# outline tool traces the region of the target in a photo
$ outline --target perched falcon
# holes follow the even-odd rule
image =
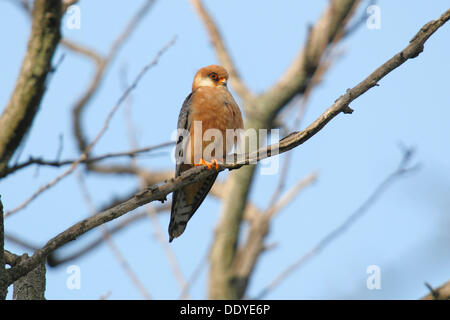
[[[210,65],[199,70],[193,79],[192,91],[184,101],[178,119],[178,134],[175,155],[177,161],[175,177],[194,166],[207,165],[211,170],[214,164],[217,170],[218,161],[223,161],[227,153],[236,142],[235,138],[227,140],[226,129],[243,129],[242,115],[237,104],[227,88],[228,73],[222,66]],[[169,227],[169,242],[183,233],[188,222],[205,198],[217,177],[218,172],[207,178],[178,190],[173,193],[171,216]],[[206,137],[210,132],[221,134],[220,140],[216,135],[213,139]],[[211,150],[211,146],[221,146],[218,153],[206,151]],[[184,131],[184,135],[179,132]]]

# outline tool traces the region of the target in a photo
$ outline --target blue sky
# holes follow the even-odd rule
[[[340,115],[309,141],[292,152],[292,167],[286,183],[288,188],[314,170],[319,174],[318,181],[302,193],[276,217],[271,228],[267,243],[276,243],[277,247],[261,256],[248,290],[249,297],[254,296],[287,266],[304,254],[328,233],[338,226],[370,195],[375,188],[399,163],[401,155],[399,144],[416,147],[415,161],[421,164],[421,170],[396,182],[361,220],[268,295],[272,299],[415,299],[427,293],[424,282],[437,286],[450,279],[450,216],[450,142],[448,76],[450,69],[448,59],[450,27],[447,23],[429,39],[422,54],[392,72],[375,87],[351,104],[355,112],[351,115]],[[177,35],[177,42],[144,77],[132,94],[133,114],[140,146],[154,145],[170,139],[183,100],[190,91],[193,75],[201,67],[218,62],[203,26],[187,1],[163,1],[159,0],[120,51],[84,117],[87,136],[92,139],[100,129],[106,116],[121,94],[120,70],[126,67],[129,79],[133,78],[173,36]],[[273,84],[288,66],[304,42],[308,25],[317,20],[328,1],[233,1],[204,1],[216,20],[243,79],[254,92],[262,92]],[[302,126],[314,120],[343,93],[404,47],[422,25],[438,17],[448,8],[448,1],[381,1],[381,28],[373,31],[363,26],[339,45],[340,56],[311,97]],[[59,136],[63,135],[62,159],[77,157],[77,148],[73,141],[71,107],[87,85],[94,71],[91,62],[60,47],[53,61],[65,54],[64,60],[52,78],[20,157],[23,162],[29,155],[53,159],[57,153]],[[46,298],[51,299],[97,299],[109,291],[112,299],[142,299],[107,245],[98,249],[67,265],[48,270]],[[51,237],[90,214],[74,173],[21,211],[6,220],[6,231],[41,246]],[[152,296],[159,299],[173,299],[179,296],[179,289],[163,251],[157,241],[149,219],[145,219],[113,237],[115,242]],[[81,30],[70,30],[64,25],[62,30],[63,36],[105,53],[142,1],[99,1],[80,1]],[[0,106],[5,105],[13,88],[25,49],[30,26],[29,19],[12,1],[1,1],[0,37],[6,45],[1,49]],[[186,279],[193,272],[211,241],[221,205],[215,199],[207,199],[191,221],[185,233],[171,245]],[[41,186],[59,174],[64,169],[44,168],[29,168],[0,181],[0,192],[6,210],[14,208]],[[85,180],[95,203],[100,206],[112,197],[127,194],[136,184],[135,179],[104,176],[90,173]],[[129,149],[122,108],[115,116],[107,132],[94,149],[95,154]],[[251,201],[264,208],[277,182],[277,176],[258,176],[251,192]],[[139,158],[139,164],[151,170],[172,168],[169,150],[157,156]],[[81,290],[69,290],[66,285],[67,276],[66,267],[74,263],[81,269]],[[381,290],[368,290],[366,286],[368,265],[378,265],[381,271]],[[206,298],[207,265],[190,291],[192,299]],[[63,249],[65,254],[82,246],[101,233],[95,230]],[[169,217],[162,213],[158,219],[165,233]],[[6,248],[20,254],[25,250],[7,241]]]

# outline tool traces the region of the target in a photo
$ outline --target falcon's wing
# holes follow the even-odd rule
[[[190,117],[192,104],[191,103],[192,97],[192,93],[188,95],[183,103],[178,119],[177,128],[185,130],[186,132],[190,132],[191,122]],[[176,148],[175,152],[176,164],[175,177],[177,177],[181,174],[182,170],[181,169],[184,163],[184,158],[186,150],[186,147],[188,143],[183,135],[180,135],[180,131],[177,137]]]
[[[169,242],[183,233],[187,223],[201,204],[208,193],[217,177],[218,173],[216,173],[203,180],[187,186],[174,192],[172,200],[171,217],[169,227]],[[182,172],[187,170],[193,166],[190,164],[185,164],[184,160],[186,149],[189,144],[185,136],[178,134],[175,155],[177,161],[175,173],[175,177],[178,177]],[[191,93],[185,100],[181,109],[178,120],[178,129],[183,129],[190,133],[191,120],[190,116],[192,112],[192,99],[193,93]]]

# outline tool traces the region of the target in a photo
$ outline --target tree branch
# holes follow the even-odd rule
[[[310,30],[305,46],[291,64],[287,70],[277,82],[267,91],[259,96],[252,109],[256,112],[263,114],[259,116],[271,122],[283,107],[297,95],[303,93],[309,84],[325,53],[329,45],[334,44],[342,37],[345,27],[359,4],[360,0],[332,0],[322,16]]]
[[[12,253],[7,250],[4,250],[5,263],[11,266],[15,265],[19,260],[20,258],[21,257],[17,255]]]
[[[89,153],[106,131],[113,116],[122,103],[130,93],[133,89],[134,90],[141,79],[149,69],[153,67],[157,64],[159,59],[174,43],[176,38],[173,38],[157,53],[155,58],[142,69],[136,77],[128,89],[124,91],[112,109],[107,116],[103,125],[103,126],[96,136],[86,148],[83,153],[68,169],[48,183],[40,188],[21,204],[17,207],[7,212],[4,217],[6,217],[25,208],[30,203],[41,194],[72,173],[81,162],[86,160]]]
[[[175,145],[175,141],[171,141],[163,143],[153,146],[145,147],[122,152],[113,152],[104,154],[99,156],[87,158],[79,162],[81,163],[92,163],[100,161],[107,159],[121,157],[133,157],[139,154],[145,153],[169,146]],[[71,165],[79,159],[73,159],[58,161],[60,160],[53,160],[55,161],[41,159],[43,158],[30,157],[29,160],[7,168],[3,173],[0,173],[0,178],[4,177],[14,172],[35,164],[36,165],[55,167],[59,167],[67,165]]]
[[[191,0],[191,4],[197,12],[199,16],[202,20],[209,34],[210,40],[215,49],[218,58],[223,67],[225,67],[229,73],[230,82],[233,88],[243,101],[249,101],[253,99],[253,95],[242,80],[239,74],[235,65],[232,60],[230,55],[222,39],[222,37],[219,31],[210,15],[204,7],[201,0]]]
[[[423,49],[423,45],[432,34],[450,19],[450,10],[447,10],[441,17],[426,24],[410,42],[408,46],[377,69],[365,79],[353,88],[349,90],[332,104],[322,115],[303,131],[293,133],[284,138],[278,143],[262,148],[257,151],[245,155],[244,159],[232,164],[220,164],[218,171],[237,169],[254,160],[260,160],[291,150],[308,140],[324,127],[334,117],[341,112],[346,112],[350,103],[362,94],[374,86],[385,76],[408,60],[417,57]],[[118,205],[79,222],[48,241],[46,245],[37,251],[28,259],[7,270],[8,279],[13,281],[30,271],[45,259],[51,252],[88,231],[96,227],[121,216],[128,212],[153,201],[165,201],[168,194],[185,186],[201,180],[216,172],[203,166],[195,167],[184,172],[179,177],[173,178],[159,186],[152,186],[138,193],[126,201]]]
[[[234,284],[238,289],[238,296],[244,296],[249,281],[260,255],[265,249],[264,242],[269,231],[270,223],[275,215],[277,213],[290,202],[294,199],[297,194],[302,190],[313,183],[317,177],[316,173],[312,173],[305,178],[301,180],[277,202],[264,213],[256,214],[250,219],[250,229],[245,244],[239,248],[233,263]]]
[[[61,5],[61,0],[35,0],[32,14],[32,28],[30,37],[28,42],[27,51],[22,64],[15,87],[7,106],[0,118],[0,162],[0,174],[5,169],[11,157],[28,131],[36,114],[46,87],[46,79],[48,74],[51,70],[51,61],[57,46],[60,39]]]
[[[102,238],[106,243],[131,281],[142,295],[145,299],[149,300],[153,298],[152,297],[139,278],[114,241],[108,229],[104,224],[101,227]],[[93,216],[98,212],[88,190],[83,177],[80,173],[79,178],[79,183],[88,206]]]
[[[421,300],[450,300],[450,281],[449,281],[444,284],[436,289],[432,288],[427,282],[426,285],[430,292],[429,294],[421,298]]]
[[[62,264],[67,263],[74,260],[96,248],[100,245],[104,243],[104,236],[100,236],[94,240],[77,251],[71,254],[64,257],[59,257],[58,251],[54,252],[49,256],[47,261],[50,267],[55,267]],[[119,223],[107,229],[108,233],[112,235],[130,225],[135,222],[139,221],[147,217],[147,213],[144,211],[139,213],[131,215]],[[159,213],[170,210],[170,203],[155,207],[154,210]]]
[[[13,296],[13,300],[45,300],[45,295],[44,297],[46,286],[46,270],[45,263],[43,262],[38,264],[35,268],[22,277],[18,279],[14,282]],[[23,254],[19,259],[19,263],[21,260],[25,260],[29,258],[27,254]]]
[[[414,151],[411,149],[405,149],[403,152],[402,158],[397,168],[391,173],[381,182],[370,196],[362,203],[358,209],[354,212],[340,225],[325,236],[310,250],[285,269],[257,295],[256,299],[262,299],[290,275],[304,265],[308,261],[322,251],[337,238],[340,236],[359,220],[368,210],[373,204],[388,188],[391,185],[400,178],[416,170],[418,167],[417,165],[411,166],[410,164]]]
[[[59,253],[60,248],[56,251],[52,252],[47,258],[47,262],[50,267],[55,267],[61,264],[67,263],[80,257],[104,243],[104,237],[100,236],[91,242],[75,252],[65,256],[61,257]],[[111,235],[123,229],[133,223],[139,221],[143,218],[147,217],[148,213],[144,211],[129,216],[108,229],[108,231]],[[153,174],[149,172],[137,174],[144,180],[146,185],[156,184],[169,179],[173,176],[173,171],[168,172],[157,172]],[[210,195],[220,199],[224,193],[224,184],[216,181],[209,193]],[[16,237],[12,237],[11,235],[6,235],[6,239],[26,248],[33,251],[39,249],[35,246],[31,245]],[[113,201],[109,204],[103,207],[100,211],[103,211],[113,207],[125,201],[138,192],[135,191],[129,195]],[[249,203],[246,208],[245,219],[251,220],[254,215],[260,212],[255,206]],[[170,202],[161,205],[152,207],[152,211],[159,214],[170,210],[171,206]],[[183,297],[187,296],[187,291],[183,291]]]
[[[172,270],[172,272],[181,290],[186,287],[187,284],[182,272],[181,267],[171,247],[167,241],[164,233],[165,229],[161,228],[160,224],[156,216],[157,212],[151,205],[147,209],[147,215],[150,219],[153,226],[155,236],[166,256],[168,262]],[[186,299],[190,299],[189,295],[186,291]]]
[[[116,55],[122,45],[129,37],[146,14],[156,1],[154,0],[146,0],[144,4],[138,10],[130,20],[122,32],[113,43],[106,57],[102,57],[94,51],[64,39],[63,43],[70,49],[93,59],[96,65],[96,71],[89,86],[75,104],[73,109],[74,131],[78,144],[78,149],[82,152],[86,149],[88,144],[82,129],[82,116],[85,109],[89,102],[96,92],[100,85],[107,68]]]
[[[296,96],[304,92],[308,85],[328,45],[334,42],[337,36],[341,33],[359,1],[341,0],[331,0],[325,12],[313,28],[303,49],[280,80],[268,91],[256,97],[244,106],[247,116],[245,128],[263,129],[272,128],[275,119],[280,110]],[[209,285],[209,296],[213,299],[234,299],[241,298],[236,295],[237,291],[233,284],[233,275],[229,272],[236,254],[238,236],[254,174],[255,166],[248,166],[239,171],[230,174],[228,192],[222,208],[221,216],[214,243],[212,247],[210,258],[211,263]]]

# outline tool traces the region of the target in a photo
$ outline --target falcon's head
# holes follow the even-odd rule
[[[228,72],[223,67],[216,65],[211,65],[200,69],[195,75],[192,87],[192,91],[198,88],[203,86],[216,87],[226,87],[227,82],[228,78]]]

